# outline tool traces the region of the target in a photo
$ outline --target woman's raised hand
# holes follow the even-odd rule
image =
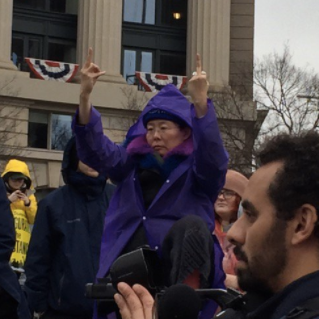
[[[80,96],[80,100],[78,118],[78,124],[86,125],[89,122],[90,118],[91,107],[90,102],[90,95],[97,80],[101,75],[105,74],[105,71],[101,71],[97,65],[92,62],[93,52],[92,48],[89,48],[88,55],[86,61],[81,70],[81,81]]]
[[[197,107],[202,107],[203,109],[201,113],[196,115],[200,116],[205,115],[207,110],[207,95],[209,83],[208,84],[206,72],[202,70],[201,59],[200,55],[198,53],[196,56],[196,71],[192,73],[192,78],[189,80],[188,85],[188,91],[191,97],[197,111]]]
[[[105,74],[105,71],[101,71],[98,65],[94,64],[92,61],[93,53],[93,49],[89,47],[88,55],[84,65],[83,66],[80,73],[81,73],[81,95],[88,96],[90,95],[97,80],[101,75]]]

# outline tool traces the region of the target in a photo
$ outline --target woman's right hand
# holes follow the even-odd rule
[[[93,89],[94,86],[97,80],[101,75],[105,74],[105,71],[101,71],[98,65],[94,64],[92,61],[93,53],[93,49],[89,48],[87,59],[80,72],[81,74],[81,93],[80,91],[81,96],[87,97],[88,98]]]
[[[188,82],[188,91],[192,99],[195,109],[196,116],[200,118],[200,117],[204,116],[207,112],[207,95],[209,83],[208,84],[206,72],[202,70],[201,56],[198,53],[196,56],[196,70],[193,74],[192,78]]]
[[[81,70],[81,80],[80,99],[78,119],[78,124],[85,125],[89,122],[90,118],[91,105],[90,104],[90,95],[97,80],[101,75],[105,74],[105,71],[100,71],[100,69],[97,65],[92,62],[93,52],[92,48],[89,48],[88,55],[85,63]]]

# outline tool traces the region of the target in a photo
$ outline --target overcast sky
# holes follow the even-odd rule
[[[276,51],[280,53],[283,49],[285,43],[288,43],[290,50],[293,55],[293,60],[295,64],[301,67],[309,66],[310,69],[315,69],[319,74],[319,0],[255,0],[255,57],[259,58],[266,54]]]

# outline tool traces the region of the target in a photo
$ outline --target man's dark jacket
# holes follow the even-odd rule
[[[40,201],[37,215],[31,239],[25,267],[27,279],[25,285],[29,306],[32,311],[43,312],[50,309],[61,314],[76,316],[80,318],[91,318],[93,309],[93,301],[85,298],[85,284],[94,282],[99,263],[100,246],[106,210],[114,187],[105,183],[106,177],[100,177],[95,180],[77,171],[74,159],[75,142],[73,137],[68,144],[64,152],[62,172],[66,185],[52,192]]]
[[[18,305],[18,315],[20,319],[27,319],[31,318],[26,302],[25,298],[18,281],[16,275],[11,268],[9,264],[10,257],[15,245],[15,232],[14,227],[13,216],[10,209],[10,204],[7,197],[5,185],[0,177],[0,210],[1,214],[0,223],[0,299],[1,297],[1,293],[4,291],[17,301]],[[1,307],[6,306],[1,303]]]
[[[265,302],[253,312],[249,313],[247,317],[249,319],[284,319],[292,310],[298,306],[302,307],[305,302],[316,297],[319,297],[319,271],[313,273],[303,277],[295,281],[289,285],[285,288],[281,292],[276,294],[269,299]],[[318,319],[319,315],[312,318],[314,319]],[[315,309],[319,309],[319,302],[317,308]],[[293,318],[300,318],[297,316]]]

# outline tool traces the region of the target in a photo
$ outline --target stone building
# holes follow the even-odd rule
[[[69,0],[0,0],[0,169],[9,158],[15,157],[26,161],[29,165],[37,190],[38,197],[42,197],[49,191],[61,185],[60,168],[64,143],[71,133],[69,124],[78,104],[79,87],[77,75],[70,83],[54,81],[45,81],[35,78],[25,62],[25,57],[82,64],[86,57],[89,45],[94,49],[94,62],[107,73],[100,78],[94,90],[92,102],[102,114],[105,132],[116,142],[121,142],[128,127],[138,115],[140,110],[153,93],[141,91],[134,76],[136,70],[145,72],[182,75],[190,76],[195,66],[195,56],[197,52],[201,54],[204,68],[208,75],[211,92],[222,92],[225,88],[240,87],[238,65],[244,66],[252,75],[253,61],[254,8],[254,0]],[[251,130],[256,127],[257,111],[252,99],[252,83],[248,80],[248,93],[242,99],[245,109],[244,119],[239,122],[234,119],[221,119],[222,125],[238,127],[245,140],[252,140]]]

